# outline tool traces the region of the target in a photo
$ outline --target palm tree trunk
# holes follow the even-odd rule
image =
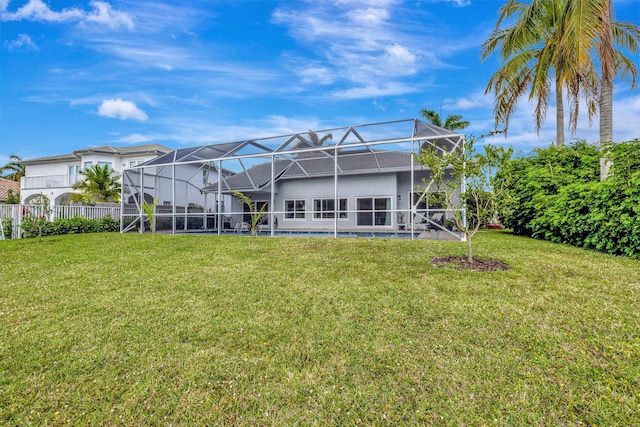
[[[601,149],[604,148],[604,144],[613,141],[612,116],[612,107],[613,85],[613,81],[605,81],[604,78],[601,84],[600,102],[599,106],[600,112],[600,141]],[[610,175],[611,162],[605,158],[600,158],[600,179],[604,180]]]
[[[602,71],[599,106],[600,136],[600,145],[602,150],[605,144],[613,141],[612,116],[613,81],[615,74],[615,58],[612,37],[612,24],[613,8],[612,1],[609,0],[602,17],[602,31],[600,37],[600,58]],[[605,180],[609,175],[611,164],[607,159],[601,157],[600,162],[600,176],[601,180]]]
[[[556,124],[557,128],[556,145],[558,147],[564,146],[564,115],[563,94],[562,81],[556,76]]]

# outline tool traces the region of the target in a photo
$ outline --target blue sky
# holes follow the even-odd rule
[[[392,0],[282,1],[91,0],[84,1],[0,0],[0,165],[13,153],[25,158],[62,154],[90,146],[159,143],[173,148],[416,117],[422,107],[442,112],[442,116],[457,113],[472,122],[468,131],[478,135],[493,129],[492,96],[484,96],[485,84],[499,65],[495,57],[481,63],[479,48],[493,28],[502,1],[454,0],[426,0],[406,2]],[[531,106],[524,100],[511,122],[508,138],[500,137],[490,142],[513,145],[523,151],[550,144],[555,138],[555,109],[550,104],[547,119],[538,137],[535,133]],[[620,141],[640,136],[640,90],[631,90],[627,84],[617,84],[614,99],[614,138]],[[640,0],[620,0],[615,2],[616,19],[640,24]],[[592,128],[583,114],[575,138],[598,141],[597,118]]]

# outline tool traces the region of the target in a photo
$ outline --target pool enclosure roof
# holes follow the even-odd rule
[[[283,135],[250,139],[240,141],[214,144],[178,149],[132,168],[133,169],[184,164],[197,164],[210,163],[212,167],[217,162],[265,157],[270,159],[286,159],[290,161],[281,164],[279,174],[285,170],[290,174],[298,173],[307,176],[313,175],[313,168],[326,169],[317,163],[323,157],[332,164],[334,156],[340,157],[339,166],[342,172],[356,168],[359,162],[363,168],[370,168],[372,159],[377,165],[378,171],[383,164],[394,163],[393,150],[416,152],[426,143],[443,154],[460,149],[464,135],[415,119],[393,121],[343,127]],[[333,136],[322,145],[317,145],[317,140],[328,134]],[[375,145],[385,145],[386,154],[375,150]],[[245,172],[255,165],[243,165],[241,169]],[[292,162],[296,167],[292,169]],[[229,171],[235,173],[242,171]],[[402,161],[407,164],[407,160]]]

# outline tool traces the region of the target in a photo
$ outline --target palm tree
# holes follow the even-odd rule
[[[121,191],[121,185],[118,181],[120,174],[107,165],[102,166],[98,165],[94,165],[89,168],[79,172],[85,177],[83,181],[73,185],[73,190],[78,190],[81,192],[71,195],[70,200],[84,203],[105,202],[111,201],[116,202],[120,201]]]
[[[577,126],[580,94],[584,94],[587,101],[589,119],[595,114],[596,77],[593,68],[585,69],[578,73],[574,70],[575,59],[568,55],[560,55],[563,30],[563,15],[567,0],[535,0],[528,4],[511,0],[500,9],[500,15],[493,34],[484,42],[481,55],[484,60],[498,49],[505,64],[492,76],[484,93],[495,92],[494,114],[497,126],[503,122],[508,129],[509,120],[516,108],[519,99],[528,92],[530,100],[537,99],[534,114],[537,133],[545,119],[552,90],[552,79],[548,76],[553,75],[556,104],[556,146],[564,146],[564,99],[563,92],[566,88],[570,106],[569,127],[573,133]],[[514,22],[505,29],[499,28],[505,19]]]
[[[464,129],[468,127],[470,123],[467,121],[462,120],[462,115],[448,115],[444,123],[442,121],[440,114],[439,114],[433,110],[422,109],[420,113],[427,121],[434,125],[450,130],[460,130]]]
[[[19,156],[12,153],[9,157],[9,162],[0,168],[0,175],[8,172],[10,173],[2,177],[9,180],[10,180],[19,182],[21,177],[25,176],[25,166],[21,163],[23,159]]]
[[[551,91],[549,76],[554,71],[557,112],[557,144],[562,145],[564,138],[564,122],[563,89],[567,92],[570,107],[570,128],[575,132],[580,96],[586,96],[589,119],[596,113],[596,98],[600,102],[601,142],[610,141],[612,137],[611,124],[611,95],[614,75],[618,73],[631,77],[635,86],[636,66],[619,51],[613,48],[613,42],[635,53],[637,49],[638,28],[632,24],[613,22],[611,0],[533,0],[528,4],[512,0],[501,8],[501,14],[495,30],[483,46],[483,57],[487,58],[498,46],[505,65],[491,78],[486,91],[497,93],[494,108],[497,123],[503,122],[507,125],[519,99],[529,90],[529,99],[537,98],[536,113],[536,131],[545,117]],[[590,53],[596,48],[598,49],[602,72],[598,77],[596,71],[596,63]],[[516,21],[509,27],[500,31],[500,25],[507,19]]]
[[[323,146],[326,141],[332,139],[332,134],[327,134],[320,138],[318,136],[314,131],[310,130],[309,129],[308,136],[309,134],[309,139],[310,141],[314,147],[319,147]]]
[[[471,124],[467,121],[462,120],[462,115],[448,115],[444,123],[442,121],[440,114],[439,114],[433,110],[422,109],[420,113],[428,122],[436,126],[451,130],[461,130],[467,128]],[[421,145],[421,150],[431,150],[435,147],[438,147],[446,151],[451,149],[451,143],[446,139],[436,139],[431,141],[426,141]]]
[[[620,75],[623,79],[630,80],[632,88],[637,87],[637,67],[635,63],[620,52],[613,45],[619,46],[634,55],[638,52],[638,45],[640,41],[640,27],[627,22],[614,22],[613,0],[572,0],[567,3],[564,14],[565,26],[563,37],[563,51],[565,55],[569,52],[576,57],[576,64],[578,68],[594,67],[598,61],[600,65],[599,90],[600,142],[601,146],[613,141],[613,127],[612,123],[613,115],[613,83],[616,76]],[[601,179],[607,178],[609,165],[605,162],[601,162]],[[593,50],[598,53],[595,59],[592,54]]]

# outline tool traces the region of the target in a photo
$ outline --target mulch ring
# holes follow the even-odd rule
[[[442,257],[436,257],[431,259],[432,265],[437,266],[453,268],[457,270],[467,270],[467,269],[480,272],[491,272],[508,270],[510,267],[501,261],[494,259],[484,259],[475,257],[473,264],[468,261],[466,256],[446,256]]]

